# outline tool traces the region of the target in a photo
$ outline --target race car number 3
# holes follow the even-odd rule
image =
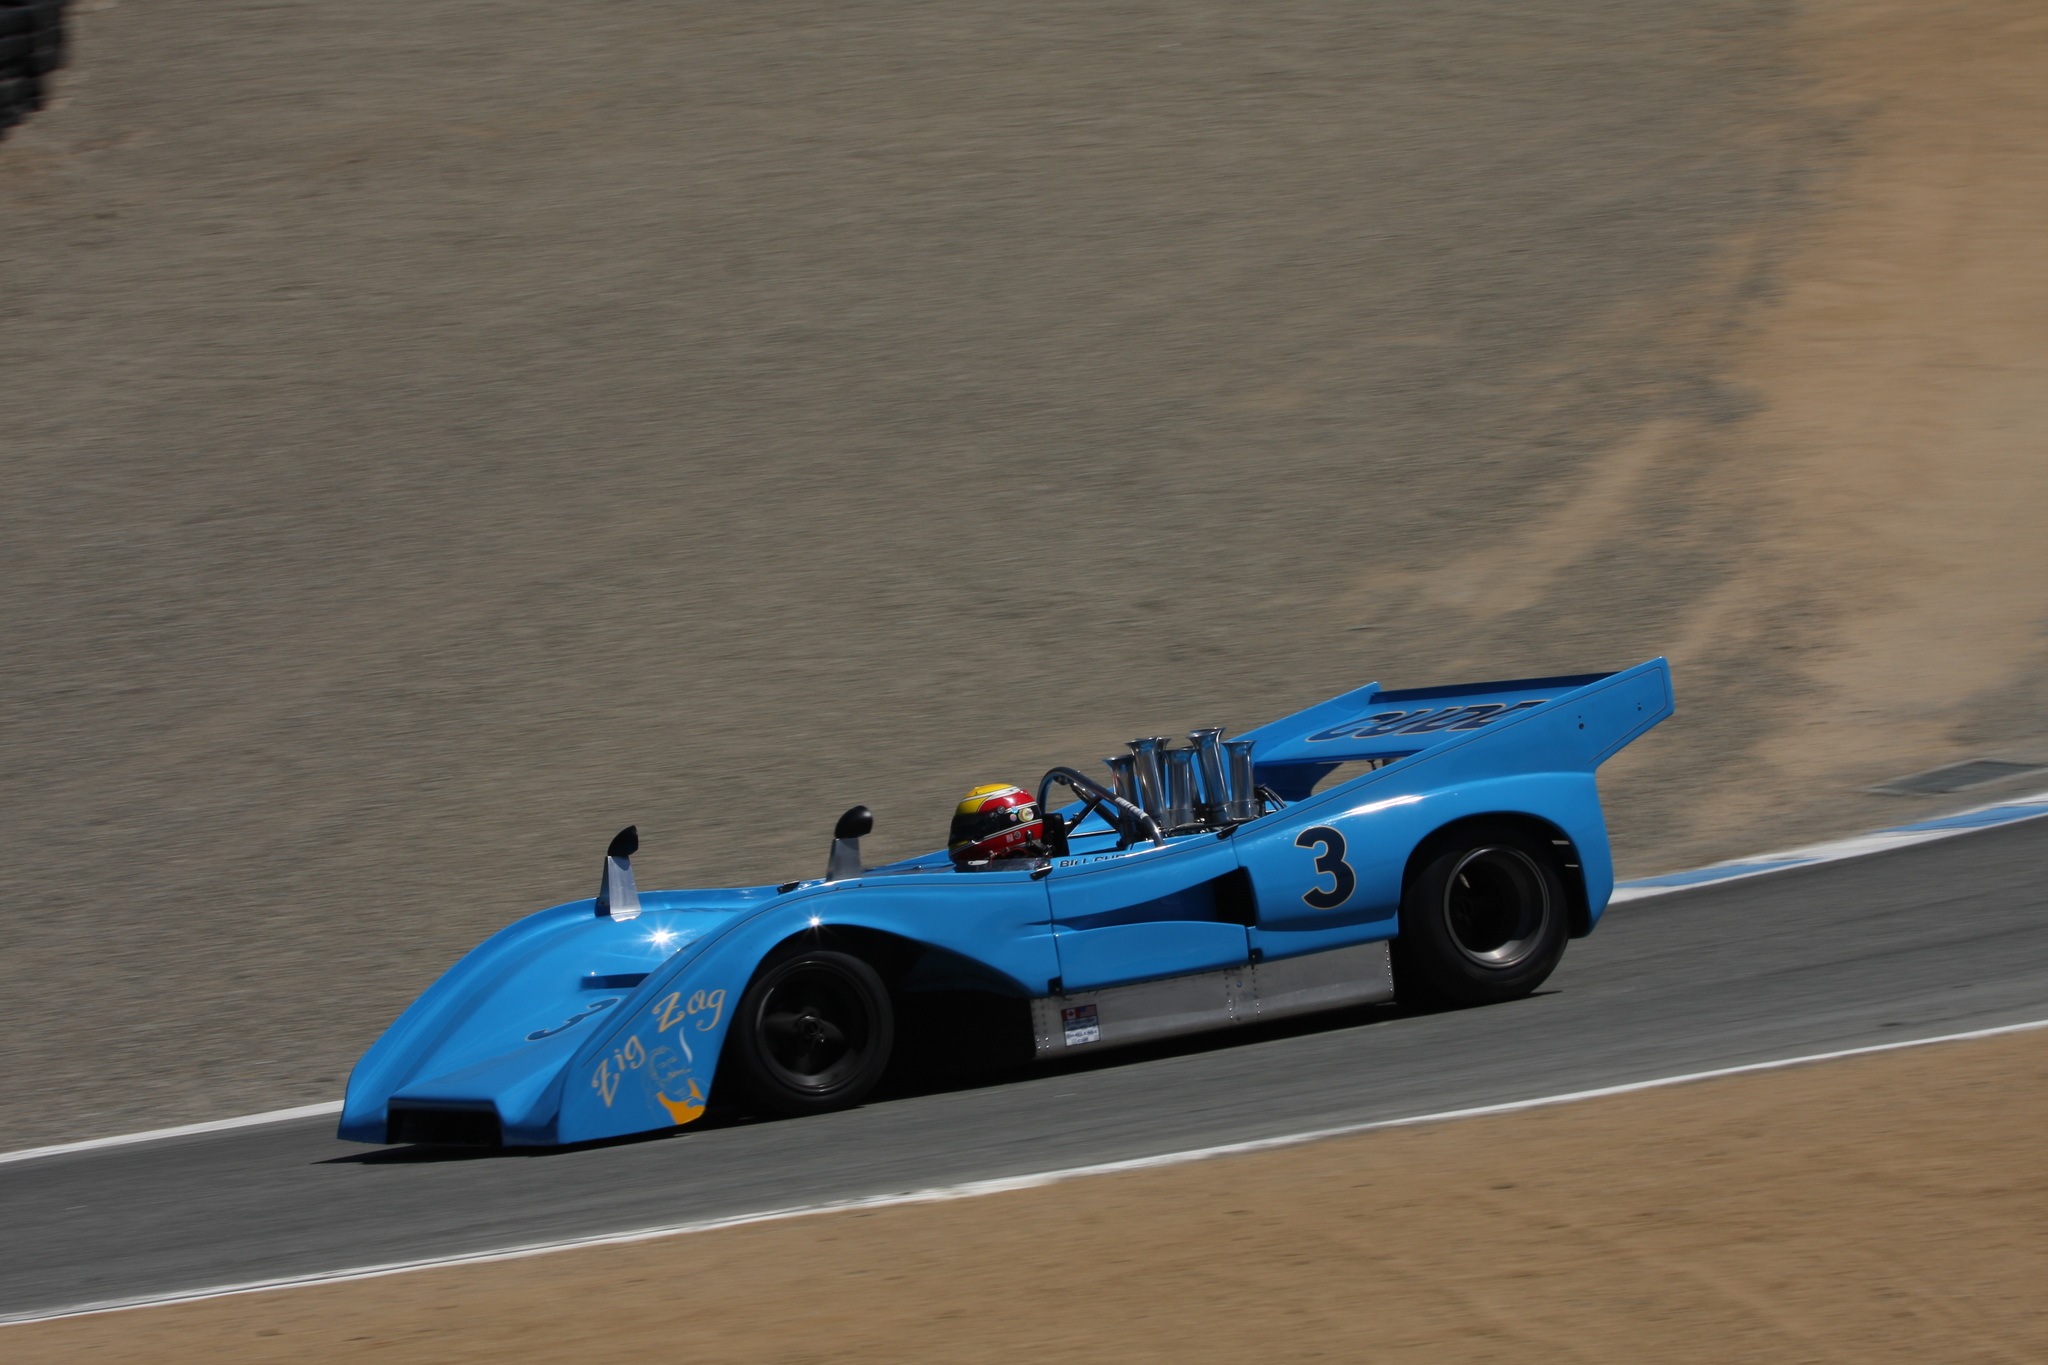
[[[1329,876],[1334,884],[1326,890],[1319,885],[1304,893],[1301,898],[1305,904],[1316,910],[1334,910],[1349,899],[1357,884],[1356,873],[1345,860],[1346,842],[1342,833],[1333,827],[1318,825],[1301,830],[1294,841],[1297,847],[1323,849],[1314,859],[1314,867],[1319,876]]]

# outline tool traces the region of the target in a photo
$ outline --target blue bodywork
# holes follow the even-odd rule
[[[1392,937],[1412,857],[1430,836],[1475,816],[1517,819],[1560,848],[1576,937],[1591,931],[1612,892],[1612,863],[1594,776],[1600,764],[1673,712],[1669,667],[1659,658],[1620,672],[1401,691],[1367,686],[1251,731],[1256,777],[1289,803],[1247,824],[1122,848],[1098,816],[1074,830],[1070,855],[1011,870],[956,870],[942,851],[838,880],[733,889],[644,893],[636,919],[600,916],[591,898],[556,906],[511,924],[472,951],[429,988],[367,1052],[351,1074],[339,1136],[384,1143],[390,1106],[493,1115],[505,1145],[546,1147],[685,1125],[705,1112],[730,1015],[765,956],[804,934],[887,946],[897,991],[971,989],[1028,999],[1311,953]],[[1363,770],[1317,790],[1349,763]]]

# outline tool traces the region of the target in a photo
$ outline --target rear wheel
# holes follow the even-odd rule
[[[1396,987],[1403,1003],[1460,1006],[1493,1003],[1527,996],[1551,974],[1562,955],[1569,934],[1566,897],[1549,847],[1511,827],[1475,827],[1436,854],[1413,879],[1403,897],[1399,934],[1393,944]]]
[[[874,969],[861,959],[836,951],[807,948],[766,965],[743,996],[733,1026],[731,1059],[746,1091],[760,1107],[791,1116],[854,1106],[870,1092],[885,1070],[893,1042],[893,1016],[886,987]]]

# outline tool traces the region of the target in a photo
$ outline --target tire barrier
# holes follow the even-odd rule
[[[0,136],[44,105],[48,91],[47,77],[66,63],[67,47],[64,13],[68,0],[0,0]]]

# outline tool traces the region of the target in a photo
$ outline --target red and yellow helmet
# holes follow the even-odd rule
[[[1034,798],[1021,788],[1008,784],[993,784],[976,787],[956,807],[949,835],[948,850],[954,862],[962,864],[1035,852],[1043,837],[1043,821]]]

